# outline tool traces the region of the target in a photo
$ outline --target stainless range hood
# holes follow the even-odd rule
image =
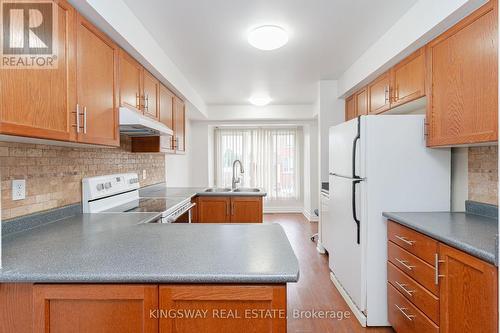
[[[141,137],[148,136],[166,136],[173,135],[173,131],[169,128],[163,124],[158,121],[143,115],[137,111],[126,107],[119,107],[119,114],[120,134],[131,136]]]

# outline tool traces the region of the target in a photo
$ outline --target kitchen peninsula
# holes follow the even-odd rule
[[[157,217],[155,213],[99,213],[95,214],[79,214],[23,231],[11,232],[4,227],[3,240],[3,266],[0,270],[0,304],[12,304],[0,310],[0,331],[30,332],[35,331],[65,331],[78,322],[83,331],[103,330],[141,332],[193,332],[204,326],[205,332],[214,332],[251,329],[260,332],[286,332],[286,283],[298,281],[299,273],[298,261],[281,226],[256,224],[169,224],[147,223]],[[180,318],[172,314],[190,310],[204,310],[205,318]],[[232,318],[222,318],[220,310],[231,311],[239,316]],[[265,310],[273,311],[274,316],[259,316]]]

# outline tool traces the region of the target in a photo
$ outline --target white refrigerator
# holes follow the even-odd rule
[[[449,148],[433,149],[426,148],[424,127],[425,117],[421,115],[393,115],[371,116],[360,117],[330,128],[329,137],[329,213],[322,226],[322,242],[329,254],[329,264],[331,272],[331,279],[350,307],[353,313],[363,326],[388,326],[387,309],[387,221],[382,215],[382,211],[450,211],[451,155]]]

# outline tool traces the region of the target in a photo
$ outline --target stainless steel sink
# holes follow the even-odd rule
[[[204,191],[205,192],[231,192],[231,189],[229,188],[209,188]]]
[[[232,191],[237,192],[258,192],[262,191],[258,188],[249,188],[242,187],[238,188]]]

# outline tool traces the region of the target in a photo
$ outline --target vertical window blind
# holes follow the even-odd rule
[[[240,187],[260,187],[265,189],[268,194],[266,200],[300,199],[300,172],[298,134],[297,128],[215,128],[215,179],[217,187],[232,187],[232,165],[237,158],[243,163],[244,173],[241,177]]]

